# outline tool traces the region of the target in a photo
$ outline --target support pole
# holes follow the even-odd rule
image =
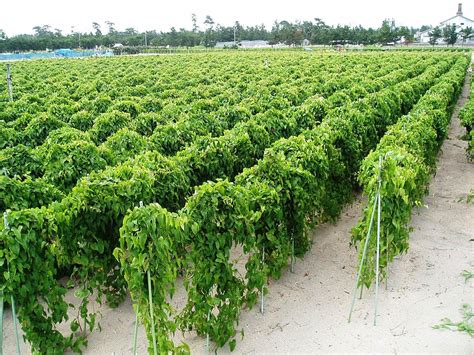
[[[150,272],[148,269],[147,273],[148,283],[149,302],[150,318],[151,316],[152,333],[153,347],[154,355],[157,355],[157,346],[155,330],[154,314],[153,307],[152,293]]]
[[[386,248],[386,273],[385,286],[385,290],[388,290],[388,285],[389,265],[389,244],[388,237],[387,235]]]
[[[378,199],[378,192],[375,197],[373,207],[370,219],[368,232],[366,236],[365,242],[363,250],[362,257],[357,275],[353,293],[353,297],[349,314],[348,321],[350,324],[353,309],[357,292],[357,290],[366,256],[370,238],[372,230],[373,222],[376,208]],[[362,297],[362,285],[361,290],[360,297]]]
[[[3,290],[1,290],[0,293],[0,353],[3,353],[3,322],[4,300]]]
[[[380,234],[381,212],[381,174],[382,162],[382,158],[380,155],[379,160],[379,167],[378,190],[378,209],[377,214],[378,212],[377,221],[377,238],[376,261],[376,284],[375,295],[374,318],[374,326],[376,325],[377,311],[378,296],[379,284],[379,277],[380,277],[379,273],[380,253]]]
[[[137,306],[135,322],[134,330],[133,347],[132,355],[136,355],[137,354],[136,350],[137,346],[137,342],[138,324],[138,319],[139,307],[139,303]]]
[[[291,267],[290,269],[291,273],[294,273],[295,256],[294,249],[294,237],[292,237],[292,241],[291,254]]]
[[[17,321],[16,312],[15,303],[13,295],[11,297],[12,313],[13,321],[15,336],[16,341],[17,353],[19,355],[21,354],[20,349],[20,339],[17,325]]]
[[[137,346],[138,324],[139,323],[138,319],[139,307],[139,303],[137,306],[135,322],[134,328],[133,345],[132,355],[136,355],[137,354],[136,350]],[[150,308],[151,314],[153,314],[153,311],[151,305],[152,298],[151,295],[151,284],[149,272],[148,270],[148,286],[149,290]],[[140,201],[139,204],[140,207],[143,207],[143,201]],[[153,327],[153,335],[155,334],[154,331],[154,324]],[[152,323],[154,323],[153,320]]]
[[[20,350],[20,339],[18,331],[17,322],[15,303],[13,295],[11,295],[12,316],[16,341],[17,353],[18,355],[21,353]],[[3,342],[3,291],[2,289],[1,296],[1,322],[0,320],[1,326],[1,331],[2,335],[1,342]],[[4,227],[5,229],[9,229],[8,217],[8,213],[6,210],[3,215],[4,219]],[[9,269],[8,262],[7,264],[7,268]],[[0,350],[2,350],[1,346]],[[2,346],[3,344],[0,343]]]
[[[261,314],[264,314],[264,286],[262,283],[261,292],[261,305],[260,310]],[[265,249],[263,246],[262,251],[262,268],[264,264]]]
[[[376,280],[375,285],[374,326],[376,325],[377,315],[378,297],[380,274],[380,245],[381,223],[381,194],[382,172],[382,164],[383,160],[382,156],[379,156],[379,162],[378,185],[376,196],[375,196],[370,219],[368,231],[365,241],[362,257],[359,267],[354,288],[353,296],[348,321],[350,323],[356,296],[356,294],[361,274],[366,257],[368,247],[374,221],[375,210],[377,213],[377,221],[376,244],[375,276]],[[388,240],[387,238],[387,266],[388,264]],[[362,293],[363,285],[361,287],[360,297],[362,297]]]
[[[13,95],[12,82],[11,71],[10,64],[7,64],[7,82],[9,97],[9,99],[12,103],[13,99]]]
[[[205,353],[208,355],[210,354],[210,339],[209,332],[207,332],[206,337],[206,349]],[[209,323],[210,319],[210,313],[211,311],[209,310],[207,318],[207,322]]]

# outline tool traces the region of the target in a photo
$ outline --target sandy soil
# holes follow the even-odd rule
[[[373,327],[374,307],[374,289],[364,291],[363,299],[357,300],[351,323],[347,322],[357,268],[357,254],[349,246],[350,229],[356,224],[365,203],[359,197],[343,214],[336,225],[322,225],[314,230],[314,246],[304,259],[296,261],[295,273],[285,272],[280,280],[271,283],[265,302],[265,314],[260,314],[258,308],[242,312],[240,326],[245,330],[245,337],[238,341],[235,353],[252,354],[256,353],[373,352],[393,353],[406,352],[425,353],[430,352],[474,354],[474,340],[464,333],[431,329],[445,317],[460,321],[459,307],[464,303],[474,304],[474,288],[472,280],[466,284],[460,274],[464,270],[474,271],[474,205],[465,203],[466,194],[474,187],[474,164],[468,163],[465,151],[466,143],[458,138],[464,133],[456,114],[467,98],[468,88],[467,82],[453,117],[448,139],[445,142],[440,153],[437,171],[432,181],[429,194],[425,199],[426,206],[417,210],[412,219],[414,230],[411,235],[410,251],[391,264],[387,290],[383,284],[379,293],[377,326]],[[86,354],[131,354],[134,316],[129,299],[117,309],[102,308],[102,332],[91,333]],[[7,311],[4,327],[4,354],[15,353],[11,312]],[[191,347],[193,353],[205,353],[205,340],[190,334],[184,339]],[[144,330],[139,328],[139,354],[146,353],[147,344]],[[22,343],[22,353],[29,353],[29,347]],[[224,347],[218,353],[228,353],[229,349]]]

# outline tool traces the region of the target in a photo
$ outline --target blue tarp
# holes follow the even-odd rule
[[[0,53],[0,61],[18,60],[25,59],[34,59],[57,58],[76,58],[83,57],[106,56],[113,56],[113,52],[109,50],[102,50],[98,51],[94,50],[84,51],[80,51],[69,49],[60,49],[53,52],[40,52],[18,53]]]

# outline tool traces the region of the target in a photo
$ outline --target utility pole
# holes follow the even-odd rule
[[[145,31],[144,35],[145,47],[147,47],[147,31]]]

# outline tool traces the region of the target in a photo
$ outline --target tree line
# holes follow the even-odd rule
[[[78,32],[71,26],[71,32],[66,34],[62,30],[46,25],[33,27],[34,34],[22,34],[9,37],[4,31],[0,30],[0,52],[4,52],[70,48],[78,48],[91,49],[99,47],[110,47],[117,43],[130,46],[197,47],[195,46],[214,47],[219,42],[233,42],[237,43],[244,40],[265,40],[271,44],[282,43],[288,45],[301,45],[305,38],[309,44],[324,45],[342,43],[362,44],[366,45],[378,43],[385,44],[403,39],[406,43],[413,42],[416,31],[430,29],[427,25],[419,29],[402,26],[396,26],[394,20],[384,20],[379,28],[365,28],[361,26],[330,26],[318,17],[311,21],[275,21],[269,31],[264,25],[242,26],[238,21],[232,26],[224,26],[215,22],[211,16],[206,16],[202,23],[198,23],[197,17],[194,13],[191,19],[191,29],[173,27],[167,32],[148,31],[140,32],[133,28],[127,28],[121,31],[117,30],[113,22],[107,20],[103,26],[94,21],[91,27],[92,31],[85,33]]]
[[[453,45],[457,43],[460,38],[463,44],[472,37],[474,33],[472,27],[466,27],[458,31],[456,25],[452,24],[441,28],[437,26],[428,33],[429,37],[429,43],[434,46],[434,45],[438,44],[441,39],[448,45]]]

